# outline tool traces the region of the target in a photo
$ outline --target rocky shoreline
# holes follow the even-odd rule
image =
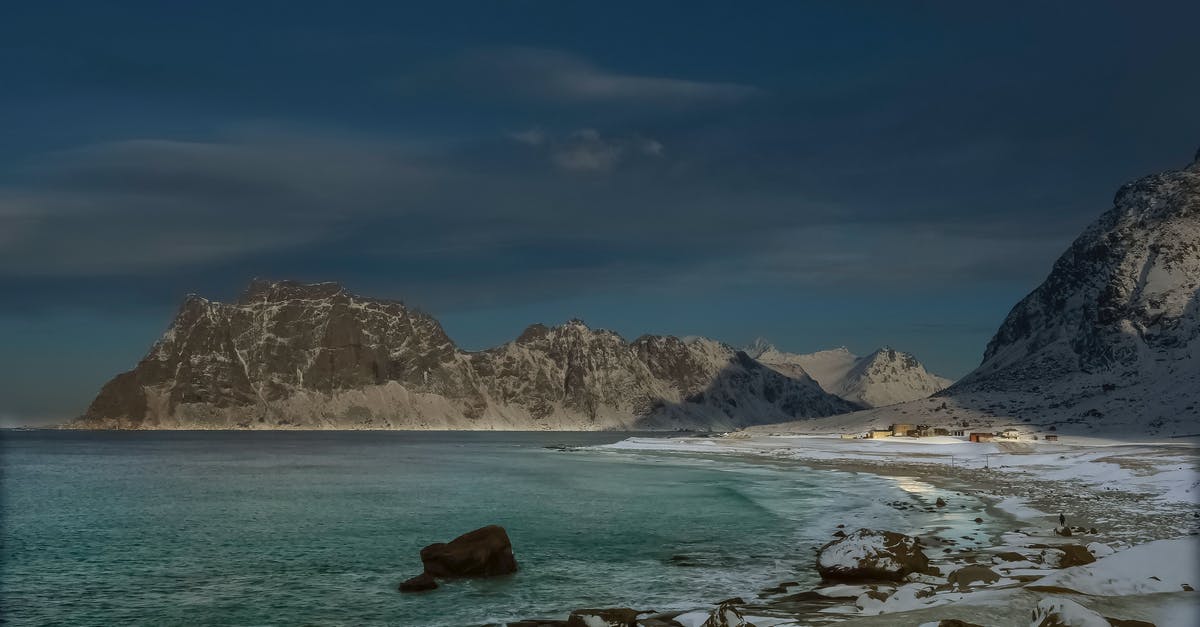
[[[755,599],[731,598],[691,611],[662,613],[625,608],[575,610],[567,619],[530,619],[507,623],[519,627],[590,626],[698,627],[820,625],[1003,625],[1171,625],[1174,620],[1151,622],[1153,616],[1200,616],[1200,601],[1189,569],[1160,564],[1155,555],[1189,552],[1193,561],[1199,549],[1200,515],[1194,502],[1164,503],[1148,493],[1054,477],[1030,477],[991,467],[984,468],[900,459],[798,459],[769,447],[753,452],[735,441],[726,453],[739,458],[902,479],[915,477],[940,489],[937,497],[913,494],[911,501],[889,503],[893,507],[931,513],[943,507],[966,507],[960,501],[978,499],[984,510],[976,520],[988,540],[977,547],[960,540],[978,540],[980,536],[955,538],[932,526],[911,537],[886,530],[840,529],[814,557],[814,568],[821,572],[822,582],[811,589],[790,581],[762,590]],[[884,544],[915,549],[924,559],[890,561],[909,566],[889,571],[861,567],[881,554],[862,549],[863,538],[889,538]],[[841,551],[851,577],[840,577],[827,566],[831,549],[858,541],[857,551]],[[1159,574],[1111,573],[1112,566],[1125,561]],[[1110,583],[1099,593],[1087,587],[1107,575]],[[1071,511],[1066,525],[1044,511]],[[1113,463],[1136,465],[1139,454],[1117,460]],[[1142,459],[1144,473],[1151,464]]]

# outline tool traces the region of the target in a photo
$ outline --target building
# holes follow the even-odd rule
[[[949,435],[957,437],[965,437],[966,433],[964,429],[949,429]]]
[[[1050,442],[1056,442],[1059,440],[1059,436],[1054,434],[1048,434],[1044,436],[1044,440]]]
[[[993,441],[996,437],[994,433],[980,432],[972,432],[969,436],[969,441],[980,443]]]
[[[901,423],[899,424],[893,424],[890,429],[893,436],[907,436],[909,432],[914,430],[914,425]]]
[[[1008,439],[1018,439],[1020,436],[1020,431],[1014,428],[1008,428],[1001,433],[1001,437]]]
[[[881,439],[893,436],[894,431],[890,430],[871,430],[868,435],[869,439]]]
[[[933,436],[946,436],[950,435],[950,431],[946,429],[942,428],[933,428]]]

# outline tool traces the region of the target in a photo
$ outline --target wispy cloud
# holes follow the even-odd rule
[[[664,147],[661,142],[635,134],[617,135],[604,135],[594,129],[584,129],[574,131],[564,136],[558,137],[537,129],[507,134],[514,141],[543,150],[554,165],[564,170],[576,172],[609,172],[623,160],[636,156],[657,158],[664,156]]]
[[[763,90],[754,86],[731,82],[713,81],[623,72],[602,67],[580,56],[556,50],[521,47],[501,47],[474,50],[443,63],[405,84],[453,83],[459,87],[526,99],[571,104],[636,104],[667,107],[683,107],[733,104],[763,94]]]

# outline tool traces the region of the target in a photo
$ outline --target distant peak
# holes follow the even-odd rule
[[[522,344],[532,342],[545,337],[549,332],[549,328],[543,324],[536,323],[528,326],[517,338],[515,342]]]
[[[777,351],[776,347],[766,339],[762,337],[758,337],[742,350],[752,358],[757,358],[769,352]]]
[[[1198,148],[1196,152],[1192,163],[1189,165],[1187,169],[1200,169],[1200,148]]]

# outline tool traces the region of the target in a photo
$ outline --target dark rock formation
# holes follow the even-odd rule
[[[399,584],[399,592],[421,592],[436,589],[437,585],[436,581],[432,576],[424,572]]]
[[[496,525],[489,525],[458,537],[448,543],[436,543],[422,549],[420,555],[426,574],[438,578],[486,577],[510,574],[517,571],[517,565],[510,541],[504,528]]]
[[[1055,548],[1064,554],[1058,559],[1058,567],[1065,568],[1082,565],[1089,564],[1096,561],[1095,557],[1084,546],[1076,544],[1070,545],[1062,545]]]
[[[700,627],[754,627],[752,623],[749,623],[737,608],[736,606],[741,603],[741,599],[732,599],[720,603]]]
[[[980,582],[986,584],[994,583],[1000,579],[1000,575],[988,567],[980,565],[968,565],[951,572],[947,579],[949,583],[963,589],[976,582]]]
[[[600,625],[607,627],[637,627],[638,616],[648,612],[625,608],[608,608],[604,609],[579,609],[572,612],[567,622],[568,627],[596,627]]]
[[[506,575],[516,572],[518,567],[512,549],[511,543],[504,528],[496,525],[489,525],[458,537],[448,543],[436,543],[422,548],[420,555],[424,568],[422,573],[399,584],[400,592],[420,592],[437,588],[436,578],[446,579],[488,577]]]

